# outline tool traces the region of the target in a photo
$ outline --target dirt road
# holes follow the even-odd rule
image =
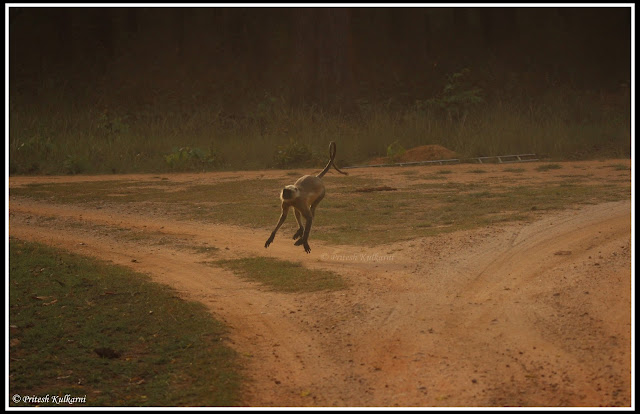
[[[247,406],[629,406],[631,402],[631,201],[612,202],[552,213],[532,223],[490,227],[371,248],[327,245],[315,240],[312,254],[292,256],[290,243],[276,243],[265,251],[264,241],[268,232],[225,225],[206,225],[108,208],[90,209],[81,205],[58,205],[21,198],[10,199],[10,236],[38,241],[133,268],[177,289],[186,298],[200,301],[231,328],[229,340],[244,361],[249,379],[245,392]],[[228,271],[205,264],[205,254],[149,241],[168,236],[217,247],[225,258],[259,255],[301,261],[309,268],[333,269],[347,279],[350,287],[342,291],[296,294],[274,292],[256,283],[243,281]],[[145,234],[145,238],[120,240],[114,233],[99,230],[106,227],[127,229]]]

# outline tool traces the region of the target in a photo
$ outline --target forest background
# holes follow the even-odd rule
[[[338,141],[340,166],[351,165],[418,145],[439,144],[457,152],[461,157],[532,153],[557,160],[631,156],[631,7],[363,7],[359,8],[219,7],[9,7],[9,157],[11,174],[108,173],[280,168],[318,166],[325,160],[328,141]]]

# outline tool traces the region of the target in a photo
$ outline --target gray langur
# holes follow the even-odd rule
[[[316,208],[325,195],[325,187],[321,179],[328,171],[332,165],[340,174],[349,175],[342,171],[335,165],[334,161],[336,153],[336,143],[331,140],[329,148],[329,161],[323,170],[317,176],[309,175],[305,175],[300,178],[292,185],[288,185],[283,188],[280,195],[282,211],[278,223],[265,244],[265,249],[272,243],[277,232],[285,220],[289,211],[290,207],[294,207],[295,216],[299,227],[293,238],[294,240],[299,239],[293,245],[303,245],[305,252],[310,253],[310,248],[308,242],[309,235]],[[306,221],[305,226],[302,225],[301,216],[304,216]]]

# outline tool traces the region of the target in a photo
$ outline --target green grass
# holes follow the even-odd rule
[[[150,205],[158,206],[160,210],[176,218],[209,222],[224,222],[230,224],[254,227],[262,227],[267,223],[276,222],[280,211],[279,193],[283,186],[296,180],[250,179],[225,182],[210,185],[177,183],[169,181],[144,181],[140,182],[120,181],[101,181],[55,184],[32,184],[10,189],[10,196],[22,196],[44,201],[69,204],[80,203],[91,206],[116,205],[125,205],[148,212]],[[325,176],[324,180],[328,188],[338,192],[351,192],[353,187],[376,186],[379,181],[352,177],[335,177]],[[237,191],[244,188],[251,188],[253,191]]]
[[[253,257],[230,260],[223,260],[212,262],[210,264],[218,265],[229,269],[243,278],[261,283],[274,290],[290,293],[328,291],[345,289],[347,285],[343,278],[338,274],[332,271],[308,269],[299,263],[264,257]]]
[[[580,110],[559,92],[551,93],[525,105],[507,101],[476,107],[462,119],[453,121],[435,111],[409,104],[399,107],[373,103],[354,114],[338,114],[311,108],[296,107],[282,101],[268,113],[256,113],[257,107],[242,102],[233,115],[217,104],[179,108],[174,104],[137,107],[133,104],[98,109],[93,102],[79,103],[77,97],[42,90],[40,101],[12,101],[8,142],[10,174],[70,174],[264,169],[274,167],[278,147],[287,144],[292,137],[311,149],[315,167],[321,168],[326,161],[328,141],[338,142],[337,163],[342,166],[360,164],[376,157],[385,156],[389,145],[395,141],[406,149],[428,144],[440,144],[465,157],[522,153],[544,154],[554,159],[588,159],[608,157],[622,158],[631,156],[630,107],[624,106],[603,112],[601,102],[593,96],[581,96]]]
[[[614,165],[609,165],[606,167],[612,168],[617,171],[627,171],[631,169],[630,166],[628,166],[624,164],[612,164]]]
[[[579,204],[585,204],[624,199],[629,196],[623,189],[606,185],[591,186],[571,184],[563,184],[538,187],[519,185],[484,191],[475,191],[477,184],[415,184],[410,191],[398,191],[393,194],[360,194],[342,198],[336,197],[325,202],[323,211],[318,210],[312,237],[338,244],[356,244],[373,245],[479,227],[501,222],[533,220],[535,211],[556,210]],[[412,191],[416,189],[428,191]]]
[[[563,168],[558,164],[544,164],[546,165],[541,165],[537,167],[536,166],[536,171],[542,172],[559,169]]]
[[[121,241],[142,242],[154,245],[170,246],[176,249],[190,251],[194,253],[203,254],[207,255],[214,258],[220,250],[218,247],[209,245],[205,243],[197,245],[189,242],[187,238],[174,235],[159,231],[152,231],[145,229],[139,229],[104,224],[88,223],[84,221],[71,218],[61,218],[54,216],[39,216],[35,218],[36,223],[45,223],[48,227],[56,229],[71,228],[88,231],[109,237],[115,238]]]
[[[424,177],[430,180],[445,180],[445,181],[449,178],[445,175],[443,174],[429,174]]]
[[[484,226],[494,223],[533,219],[538,211],[562,209],[575,205],[627,199],[631,196],[629,178],[614,182],[603,180],[585,180],[589,175],[567,174],[559,176],[553,182],[536,185],[530,184],[531,175],[524,177],[515,176],[507,183],[466,183],[456,182],[454,173],[440,174],[432,174],[403,176],[412,178],[408,186],[392,192],[354,192],[356,188],[382,186],[383,180],[361,178],[354,176],[326,176],[327,195],[317,210],[310,240],[316,239],[338,244],[375,245],[458,230]],[[143,213],[153,208],[157,213],[179,219],[207,223],[222,223],[264,229],[265,241],[280,215],[279,190],[289,179],[227,181],[209,185],[157,181],[135,182],[84,182],[61,184],[49,183],[10,188],[11,197],[20,196],[61,203],[82,203]],[[290,216],[280,231],[279,236],[289,238],[297,229],[294,218]],[[531,174],[544,174],[550,168],[561,168],[561,164],[542,164],[542,169],[534,167]],[[238,188],[253,188],[251,192],[237,191]]]
[[[179,299],[172,289],[150,282],[149,277],[126,269],[17,239],[10,239],[9,248],[9,335],[10,341],[9,394],[36,396],[69,394],[73,397],[86,397],[86,406],[231,406],[239,404],[241,377],[235,353],[223,344],[227,329],[211,317],[203,305]],[[109,349],[120,356],[114,358],[102,358],[96,350]],[[10,404],[15,407],[29,404]]]

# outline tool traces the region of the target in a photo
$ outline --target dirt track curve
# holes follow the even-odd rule
[[[154,280],[174,287],[186,298],[202,302],[230,327],[230,345],[240,353],[250,379],[245,392],[247,406],[629,406],[631,402],[631,236],[630,201],[611,202],[548,215],[532,223],[465,231],[374,248],[324,245],[315,240],[312,254],[295,257],[308,267],[336,269],[350,283],[349,289],[333,292],[295,294],[274,292],[258,284],[243,281],[230,272],[203,263],[203,254],[147,240],[118,240],[113,233],[95,230],[109,226],[139,231],[153,238],[163,234],[217,247],[225,257],[264,255],[291,260],[291,243],[276,243],[264,250],[265,232],[224,225],[205,225],[112,210],[49,204],[18,198],[10,200],[10,236],[45,243],[114,262],[151,275]]]

